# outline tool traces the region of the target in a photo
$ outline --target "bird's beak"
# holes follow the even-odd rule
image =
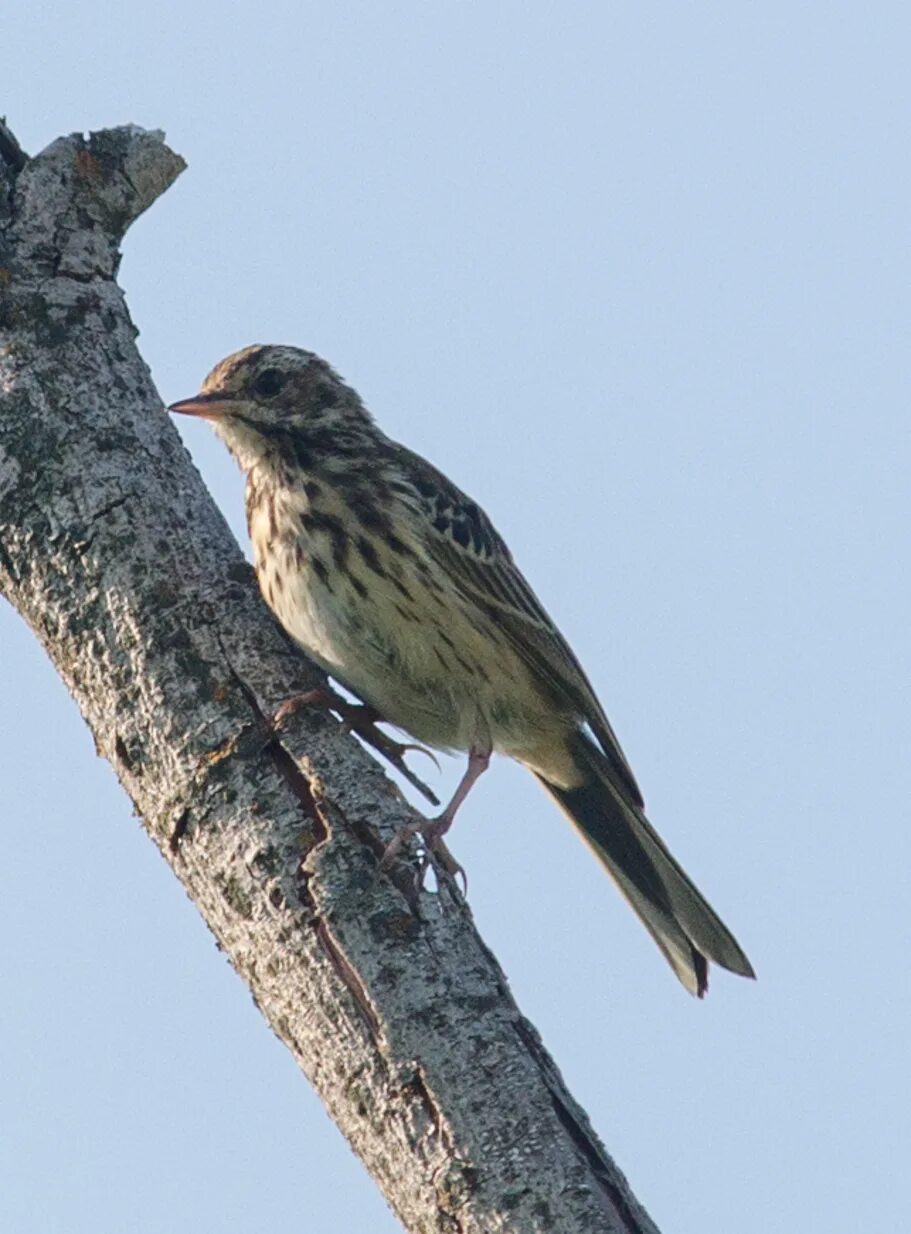
[[[180,401],[170,405],[167,410],[172,413],[185,414],[212,420],[217,420],[230,413],[233,407],[233,401],[220,395],[200,393],[188,399]]]

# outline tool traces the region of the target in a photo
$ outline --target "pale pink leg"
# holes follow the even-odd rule
[[[471,748],[466,769],[450,801],[440,815],[433,819],[425,819],[408,824],[399,830],[385,850],[381,862],[381,867],[386,868],[410,837],[418,834],[422,837],[428,856],[438,849],[444,854],[444,863],[451,873],[461,872],[461,869],[448,852],[442,842],[442,838],[451,826],[458,810],[467,797],[474,784],[489,766],[491,751],[487,749]]]
[[[467,797],[472,787],[489,766],[491,751],[472,749],[469,754],[467,767],[450,801],[441,814],[435,819],[430,821],[429,827],[433,829],[433,839],[439,839],[449,829],[459,808]],[[429,828],[421,832],[428,839]]]
[[[350,703],[327,685],[315,688],[290,698],[281,704],[272,717],[273,730],[280,731],[295,713],[304,707],[333,710],[341,716],[346,729],[355,733],[367,744],[380,753],[416,788],[434,805],[438,804],[438,797],[404,762],[404,754],[411,751],[421,752],[431,759],[439,771],[439,764],[431,751],[417,744],[397,742],[377,727],[377,721],[383,722],[380,713],[370,705]]]

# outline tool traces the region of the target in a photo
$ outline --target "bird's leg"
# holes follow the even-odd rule
[[[356,704],[348,701],[327,685],[314,688],[288,698],[277,708],[272,717],[273,725],[280,729],[296,712],[304,707],[335,710],[350,728],[357,722],[368,724],[379,719],[379,713],[367,704]]]
[[[451,825],[459,808],[467,797],[472,787],[489,766],[491,755],[490,749],[474,747],[470,750],[466,769],[449,803],[437,818],[429,821],[426,828],[421,834],[432,843],[442,837]]]
[[[425,856],[419,876],[421,880],[431,859],[436,854],[449,875],[464,874],[461,866],[456,862],[443,842],[443,837],[451,826],[458,810],[467,797],[474,784],[489,766],[491,751],[489,747],[471,747],[465,771],[451,799],[440,815],[432,819],[424,819],[407,824],[397,832],[387,847],[381,860],[381,868],[387,868],[406,842],[414,835],[420,835],[425,848]]]
[[[345,729],[358,735],[363,741],[385,757],[401,774],[433,804],[439,804],[439,800],[433,792],[405,763],[404,756],[408,751],[422,752],[439,766],[432,752],[417,744],[398,742],[376,726],[382,718],[377,710],[368,704],[351,703],[327,685],[315,688],[287,699],[276,710],[272,718],[273,727],[279,731],[297,711],[304,707],[331,709],[341,717]]]

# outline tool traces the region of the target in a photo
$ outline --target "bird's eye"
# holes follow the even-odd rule
[[[313,404],[319,410],[323,410],[328,409],[337,405],[339,401],[339,393],[337,389],[328,384],[318,385],[313,394]]]
[[[280,392],[284,384],[284,376],[278,369],[270,368],[262,372],[253,383],[253,389],[255,393],[263,397],[269,398],[274,396]]]

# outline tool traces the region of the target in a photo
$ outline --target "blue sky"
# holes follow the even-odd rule
[[[471,905],[518,998],[664,1234],[782,1229],[854,1234],[874,1206],[877,1229],[903,1226],[909,1020],[908,520],[909,108],[907,9],[900,5],[330,4],[84,4],[6,13],[2,111],[32,152],[64,132],[131,122],[164,129],[190,169],[128,236],[121,276],[144,352],[165,402],[192,393],[216,359],[247,342],[289,342],[320,351],[358,388],[386,431],[424,453],[485,505],[586,666],[629,755],[657,827],[747,949],[761,978],[755,985],[718,973],[704,1004],[687,998],[613,887],[527,772],[497,763],[460,815],[451,846],[469,872]],[[0,1227],[20,1234],[289,1229],[394,1231],[399,1228],[153,848],[32,635],[6,606],[0,608],[0,770],[7,845],[1,870]],[[204,425],[181,424],[186,444],[242,539],[242,479]]]

